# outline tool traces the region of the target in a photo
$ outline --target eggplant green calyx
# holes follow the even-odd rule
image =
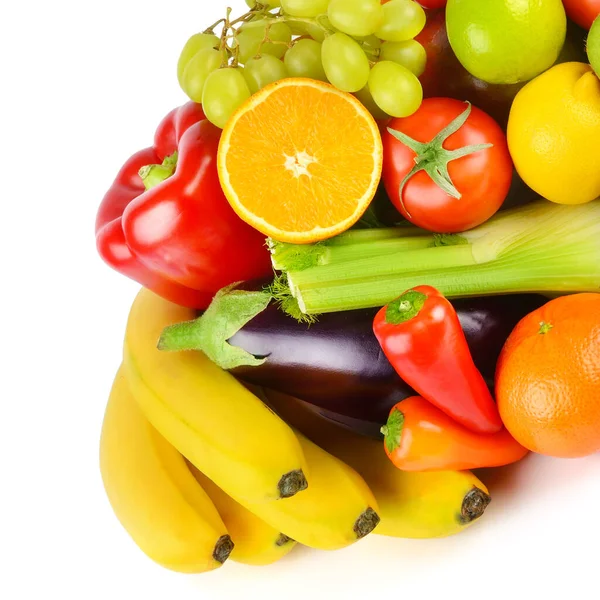
[[[414,318],[419,314],[426,302],[427,296],[420,292],[413,290],[409,290],[393,301],[389,304],[386,310],[385,317],[386,323],[396,325],[404,323]]]
[[[492,147],[494,144],[480,144],[467,146],[454,150],[446,150],[443,144],[465,124],[472,110],[471,104],[467,101],[467,109],[443,129],[429,142],[423,143],[413,139],[401,132],[388,128],[390,134],[410,149],[414,151],[416,155],[414,159],[415,165],[400,184],[399,197],[404,209],[410,218],[410,214],[403,202],[403,191],[409,180],[418,172],[425,171],[437,186],[449,195],[457,199],[461,199],[461,195],[454,185],[449,175],[448,166],[449,162]]]
[[[588,35],[587,42],[587,52],[589,61],[597,76],[600,77],[600,14],[593,23]]]
[[[266,359],[256,357],[241,348],[229,344],[228,340],[256,316],[267,308],[272,298],[268,291],[246,291],[235,289],[240,284],[236,283],[224,288],[217,293],[207,310],[197,319],[172,325],[163,330],[157,346],[160,351],[188,351],[195,350],[204,352],[218,366],[226,370],[241,366],[258,366],[264,363]]]
[[[176,169],[178,158],[178,153],[174,152],[173,154],[165,158],[161,164],[146,165],[140,169],[138,173],[144,184],[146,190],[149,190],[159,185],[173,175]]]
[[[401,440],[404,423],[404,415],[400,410],[394,409],[391,413],[388,418],[387,424],[380,429],[385,438],[384,442],[388,452],[392,453],[399,448]]]

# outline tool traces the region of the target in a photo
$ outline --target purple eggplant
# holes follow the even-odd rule
[[[194,321],[173,325],[164,331],[158,346],[163,350],[202,350],[215,362],[242,381],[292,395],[310,404],[315,411],[327,418],[364,435],[377,436],[391,409],[397,402],[416,394],[397,374],[381,350],[371,326],[377,309],[370,309],[324,314],[313,324],[300,323],[280,310],[272,301],[271,295],[259,285],[253,289],[232,287],[219,292],[206,312]],[[547,302],[546,296],[532,294],[457,299],[452,301],[464,331],[475,363],[492,390],[496,363],[504,343],[517,323],[525,316]]]
[[[229,344],[240,348],[258,358],[267,359],[261,366],[239,366],[230,372],[240,379],[292,395],[312,404],[324,415],[352,429],[361,429],[361,422],[366,422],[364,429],[376,432],[386,421],[390,410],[398,402],[416,393],[397,374],[381,350],[372,330],[372,325],[377,309],[372,309],[324,314],[312,325],[301,324],[271,305],[256,316],[229,339]],[[462,299],[451,301],[456,309],[475,363],[492,389],[496,363],[504,343],[515,326],[524,317],[548,301],[543,295],[520,295]]]

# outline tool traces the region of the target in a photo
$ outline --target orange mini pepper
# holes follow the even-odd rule
[[[387,454],[396,467],[405,471],[464,470],[505,465],[521,460],[529,451],[518,443],[505,428],[494,434],[479,434],[462,426],[422,397],[413,396],[396,404],[389,414],[387,425],[382,428],[382,432],[385,436],[384,446]]]

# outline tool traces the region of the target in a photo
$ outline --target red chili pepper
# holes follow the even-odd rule
[[[496,433],[503,427],[497,407],[481,374],[475,366],[456,312],[450,302],[431,286],[419,286],[408,291],[379,311],[374,320],[373,329],[383,351],[398,374],[422,396],[462,425],[479,433]]]
[[[391,410],[387,424],[381,429],[385,436],[384,446],[387,454],[397,468],[407,471],[449,470],[468,470],[477,468],[501,466],[515,462],[523,458],[529,452],[515,440],[505,428],[494,434],[482,434],[476,433],[460,425],[426,400],[417,396],[401,401]]]
[[[144,149],[132,156],[124,165],[101,203],[96,220],[96,240],[99,253],[110,266],[167,299],[181,305],[201,309],[206,308],[217,291],[232,282],[263,278],[272,273],[269,255],[266,249],[264,236],[239,219],[225,198],[219,182],[216,161],[220,130],[206,120],[200,105],[191,102],[170,112],[157,128],[153,147]]]

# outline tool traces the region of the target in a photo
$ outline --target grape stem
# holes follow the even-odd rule
[[[282,14],[281,8],[277,13],[271,13],[268,5],[257,2],[253,9],[231,21],[232,8],[227,7],[226,17],[218,20],[202,32],[208,34],[214,34],[215,28],[222,24],[219,49],[223,55],[223,61],[221,68],[238,66],[239,58],[239,44],[236,39],[238,30],[235,26],[249,22],[257,16],[263,16],[265,23],[265,35],[259,46],[255,58],[260,58],[263,46],[268,43],[284,45],[289,48],[293,46],[293,42],[290,43],[278,40],[271,40],[269,35],[271,27],[278,23],[285,23],[289,22],[304,23],[318,27],[328,36],[335,32],[320,21],[328,15],[323,14],[313,18],[298,17]],[[375,60],[380,52],[376,49],[369,49],[367,45],[361,44],[365,53],[370,54]]]
[[[220,25],[221,23],[225,23],[226,19],[222,18],[221,18],[209,27],[204,30],[203,33],[206,34],[214,34],[214,29]]]
[[[306,23],[311,25],[320,27],[328,36],[334,32],[319,22],[319,19],[327,15],[320,15],[314,18],[306,18],[283,15],[280,14],[279,16],[265,17],[266,26],[265,31],[265,36],[259,45],[257,53],[254,58],[260,58],[262,49],[265,44],[268,43],[284,45],[290,48],[293,46],[293,42],[288,43],[280,40],[271,40],[269,37],[269,33],[272,26],[277,23],[296,22]]]

